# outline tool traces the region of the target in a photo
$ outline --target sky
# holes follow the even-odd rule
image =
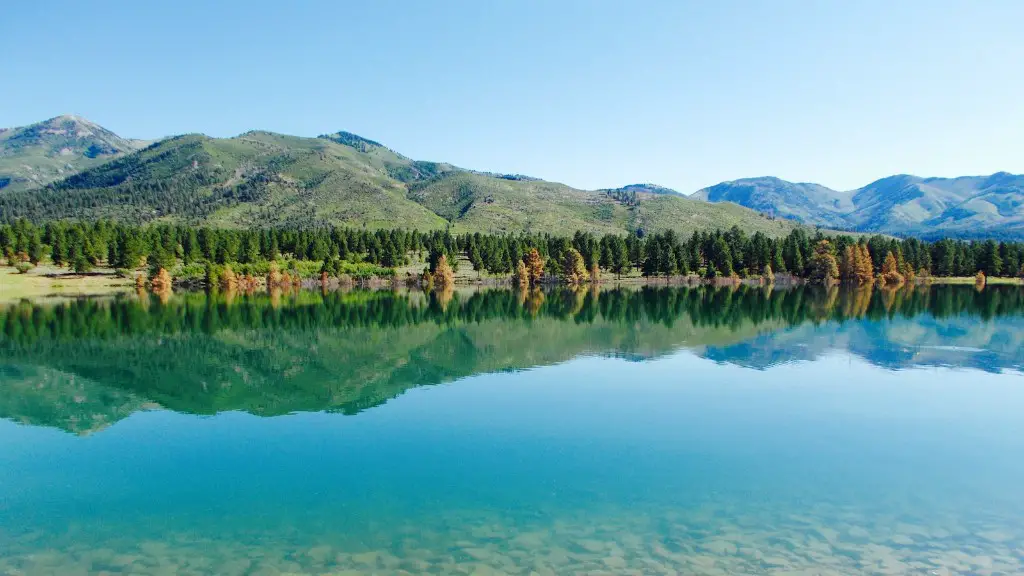
[[[1019,0],[707,1],[663,0],[371,1],[311,0],[287,2],[189,0],[138,2],[36,0],[5,5],[0,31],[0,126],[24,125],[69,112],[80,115],[127,137],[150,139],[193,131],[226,138],[255,128],[309,137],[344,129],[378,141],[414,159],[444,161],[472,169],[525,174],[589,189],[651,181],[687,193],[725,180],[768,175],[849,190],[894,173],[944,177],[1024,171],[1024,2]]]

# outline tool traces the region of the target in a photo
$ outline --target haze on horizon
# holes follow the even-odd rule
[[[896,173],[946,177],[1024,171],[1024,106],[1024,39],[1019,32],[1024,3],[1008,0],[969,2],[915,0],[850,4],[753,1],[711,3],[662,1],[617,2],[382,2],[359,5],[321,0],[290,4],[185,1],[169,4],[114,2],[79,3],[68,0],[18,3],[5,9],[0,126],[25,125],[68,112],[80,115],[127,137],[151,139],[190,131],[229,137],[255,128],[309,137],[343,129],[371,138],[413,158],[445,161],[473,169],[526,174],[590,189],[650,181],[688,193],[724,180],[769,175],[847,190]]]

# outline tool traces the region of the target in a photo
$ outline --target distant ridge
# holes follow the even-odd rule
[[[924,178],[905,174],[882,178],[856,190],[841,192],[816,184],[790,182],[773,177],[751,178],[725,182],[696,192],[693,197],[711,202],[730,202],[768,214],[791,219],[805,224],[857,231],[919,236],[925,238],[948,236],[969,238],[984,237],[1024,238],[1024,176],[998,172],[987,176],[969,176],[954,178]]]

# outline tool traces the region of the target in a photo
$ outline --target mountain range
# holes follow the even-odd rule
[[[711,202],[729,202],[810,225],[861,232],[916,236],[924,238],[946,237],[993,237],[1024,238],[1024,176],[1000,172],[987,176],[969,176],[954,178],[925,178],[907,175],[885,177],[853,191],[837,191],[818,184],[790,182],[773,177],[751,178],[725,182],[698,191],[692,197]]]
[[[343,131],[307,138],[254,130],[229,139],[190,134],[148,142],[124,138],[79,116],[65,115],[25,127],[0,130],[0,220],[109,217],[133,222],[170,221],[237,227],[331,224],[382,228],[399,226],[424,230],[448,227],[457,232],[607,232],[675,230],[685,236],[696,230],[738,227],[779,237],[800,225],[861,232],[928,237],[1024,237],[1024,177],[1000,172],[991,176],[948,179],[895,175],[846,193],[817,184],[788,182],[771,176],[723,182],[688,196],[656,184],[635,184],[617,188],[585,190],[522,175],[481,172],[444,163],[412,160],[373,140]]]
[[[444,163],[412,160],[377,142],[343,131],[310,138],[254,130],[229,139],[193,134],[165,138],[140,149],[129,139],[101,148],[112,136],[78,117],[66,116],[7,132],[38,135],[32,146],[10,146],[11,137],[1,142],[8,165],[20,166],[21,173],[38,173],[55,162],[64,162],[61,178],[26,178],[0,170],[7,184],[0,192],[0,219],[114,218],[133,222],[172,221],[235,227],[342,225],[382,228],[402,227],[423,230],[450,228],[455,232],[504,232],[571,233],[576,230],[604,233],[673,229],[680,233],[738,225],[750,233],[761,231],[773,236],[787,235],[798,223],[773,219],[738,205],[713,205],[651,185],[590,191],[525,176],[479,172]],[[82,135],[83,142],[75,149],[64,145],[66,134]],[[97,136],[94,149],[85,143],[87,132]],[[95,154],[97,147],[110,153]]]

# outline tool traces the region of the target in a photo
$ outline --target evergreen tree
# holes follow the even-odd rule
[[[993,240],[987,240],[984,244],[978,264],[980,269],[985,272],[986,277],[999,277],[1002,271],[1002,260],[997,243]]]
[[[711,276],[710,269],[713,267],[718,276],[729,277],[733,275],[734,271],[731,251],[724,237],[719,235],[712,241],[710,253],[708,255],[709,276]]]

